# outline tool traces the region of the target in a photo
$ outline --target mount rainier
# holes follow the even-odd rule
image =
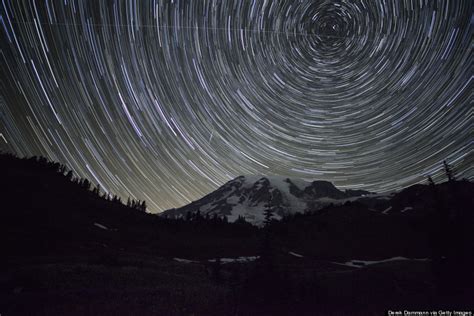
[[[318,210],[332,203],[339,204],[371,193],[363,190],[348,190],[342,191],[336,188],[331,182],[323,181],[308,182],[301,179],[289,179],[291,178],[248,175],[238,177],[226,183],[215,191],[202,198],[182,207],[165,211],[161,215],[173,218],[181,217],[190,212],[199,212],[204,215],[217,216],[226,216],[229,222],[233,222],[241,216],[253,224],[261,225],[264,219],[263,210],[272,209],[275,219],[279,219],[286,214]]]

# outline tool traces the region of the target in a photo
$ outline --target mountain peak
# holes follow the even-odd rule
[[[229,221],[236,221],[241,215],[254,224],[262,224],[264,219],[263,211],[271,208],[274,212],[274,218],[278,219],[287,214],[317,210],[331,203],[335,203],[339,200],[355,196],[349,193],[341,191],[328,181],[316,180],[311,182],[301,179],[282,176],[250,175],[241,175],[229,181],[215,191],[192,203],[178,209],[167,210],[164,214],[171,217],[180,217],[189,212],[198,212],[211,215],[226,216]]]

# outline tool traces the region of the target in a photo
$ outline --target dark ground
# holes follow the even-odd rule
[[[321,212],[292,217],[261,230],[246,223],[231,224],[221,220],[197,217],[189,221],[164,219],[101,197],[85,185],[71,180],[59,164],[31,159],[20,159],[7,155],[0,155],[2,205],[0,215],[0,248],[2,255],[0,262],[0,315],[382,315],[388,310],[468,310],[474,307],[473,266],[473,183],[466,181],[458,181],[431,186],[414,186],[403,191],[390,200],[395,209],[410,205],[415,206],[413,212],[384,215],[368,209],[378,207],[367,202],[330,207]],[[398,256],[428,259],[422,261],[402,260],[379,263],[359,268],[339,264],[353,259],[380,260]],[[208,262],[209,258],[230,258],[259,255],[260,259],[254,262],[218,264]],[[172,258],[193,259],[193,263],[178,262]],[[300,257],[290,255],[290,251],[304,255]],[[103,225],[109,229],[99,228],[95,223]]]

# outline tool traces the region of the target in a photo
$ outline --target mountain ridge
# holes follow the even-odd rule
[[[267,208],[274,212],[274,219],[280,219],[287,214],[302,213],[323,208],[331,203],[372,194],[371,192],[362,190],[348,190],[342,191],[335,187],[331,182],[322,180],[306,181],[302,179],[279,176],[247,175],[241,175],[227,182],[214,191],[195,201],[182,207],[164,211],[161,216],[176,218],[183,217],[189,212],[198,212],[212,216],[225,217],[232,222],[242,217],[253,224],[262,225],[264,218],[263,213]]]

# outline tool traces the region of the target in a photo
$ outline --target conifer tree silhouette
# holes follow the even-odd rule
[[[273,215],[273,210],[270,208],[268,208],[264,210],[264,225],[267,226],[272,221]]]
[[[73,177],[73,173],[72,170],[69,170],[66,175],[66,178],[70,181],[71,181]]]
[[[98,197],[100,194],[100,184],[96,184],[98,185],[93,189],[93,193],[97,195]]]
[[[431,186],[435,186],[435,182],[433,180],[431,176],[428,176],[428,184]]]
[[[443,162],[445,173],[447,177],[449,182],[455,181],[456,180],[454,174],[454,173],[451,166],[444,160]]]

